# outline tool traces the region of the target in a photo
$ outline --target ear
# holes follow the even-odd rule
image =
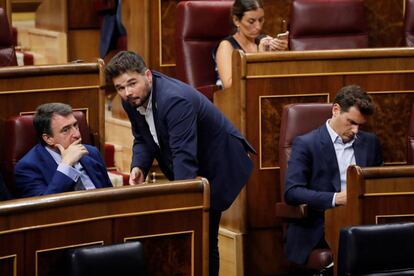
[[[238,18],[237,17],[233,15],[232,17],[233,23],[236,27],[239,27],[240,23]]]
[[[146,77],[150,85],[152,86],[152,72],[148,69],[147,69],[144,74],[145,74]]]
[[[53,137],[49,135],[44,133],[42,136],[43,141],[48,145],[50,146],[54,146],[55,145]]]
[[[340,108],[339,104],[335,103],[334,105],[333,103],[332,110],[332,116],[334,117],[339,115],[341,111],[341,106]]]

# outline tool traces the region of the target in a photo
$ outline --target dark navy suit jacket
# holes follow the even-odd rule
[[[58,165],[50,154],[43,145],[37,144],[16,164],[15,173],[15,184],[20,197],[26,197],[50,194],[73,191],[76,183],[69,177],[57,170]],[[104,162],[99,152],[95,147],[88,145],[84,145],[87,149],[89,153],[81,158],[80,162],[96,188],[112,187]]]
[[[123,106],[130,119],[134,138],[133,155],[131,167],[139,167],[147,174],[155,157],[164,174],[171,180],[191,179],[200,176],[207,178],[210,184],[211,198],[211,208],[217,210],[224,210],[229,207],[250,176],[253,165],[246,152],[254,152],[254,150],[240,133],[222,113],[203,95],[187,84],[153,71],[152,104],[154,119],[159,146],[155,143],[144,117],[134,108],[124,101]]]
[[[288,259],[299,264],[304,264],[313,248],[317,245],[324,235],[324,210],[332,207],[332,201],[335,192],[340,192],[341,188],[339,169],[334,147],[325,123],[323,126],[302,136],[298,136],[294,141],[285,180],[285,200],[288,204],[295,205],[306,203],[310,207],[309,218],[305,220],[291,223],[289,224],[286,238],[285,249]],[[372,166],[381,166],[383,162],[379,141],[376,136],[370,133],[359,131],[356,139],[353,145],[356,164],[363,167]]]

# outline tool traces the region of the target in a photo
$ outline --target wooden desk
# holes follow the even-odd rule
[[[230,90],[216,92],[214,102],[241,131],[257,151],[258,155],[251,155],[255,166],[252,176],[245,189],[231,209],[224,214],[221,226],[244,235],[246,265],[245,270],[247,274],[277,274],[286,272],[287,268],[283,253],[282,231],[281,220],[276,217],[274,205],[281,200],[278,157],[279,130],[283,106],[290,103],[311,102],[331,102],[337,91],[346,84],[359,84],[372,96],[377,107],[374,115],[368,123],[365,129],[377,133],[382,143],[385,162],[389,164],[406,164],[406,136],[412,105],[414,101],[414,48],[378,48],[369,49],[292,52],[245,54],[239,51],[233,52],[233,86]]]
[[[339,232],[341,228],[354,225],[371,224],[378,224],[402,222],[414,222],[414,166],[397,166],[379,167],[363,168],[356,166],[352,166],[348,168],[347,177],[347,204],[344,206],[330,209],[325,212],[325,237],[333,252],[336,265],[337,263],[337,254],[339,246]]]
[[[208,231],[209,185],[206,179],[179,181],[162,184],[149,184],[73,192],[0,202],[0,275],[47,275],[56,269],[65,249],[95,244],[107,244],[138,240],[143,243],[145,256],[149,275],[208,275]]]

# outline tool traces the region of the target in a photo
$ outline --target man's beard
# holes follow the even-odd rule
[[[147,80],[145,83],[145,87],[146,95],[142,97],[138,98],[141,100],[137,104],[134,97],[127,97],[127,101],[133,108],[137,108],[142,106],[147,103],[147,101],[149,98],[151,92],[151,88],[148,82]]]

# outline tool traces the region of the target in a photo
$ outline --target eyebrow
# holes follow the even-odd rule
[[[125,85],[123,85],[119,84],[115,85],[115,89],[116,88],[122,87],[132,82],[133,81],[138,81],[137,78],[133,77],[132,78],[127,80]]]

